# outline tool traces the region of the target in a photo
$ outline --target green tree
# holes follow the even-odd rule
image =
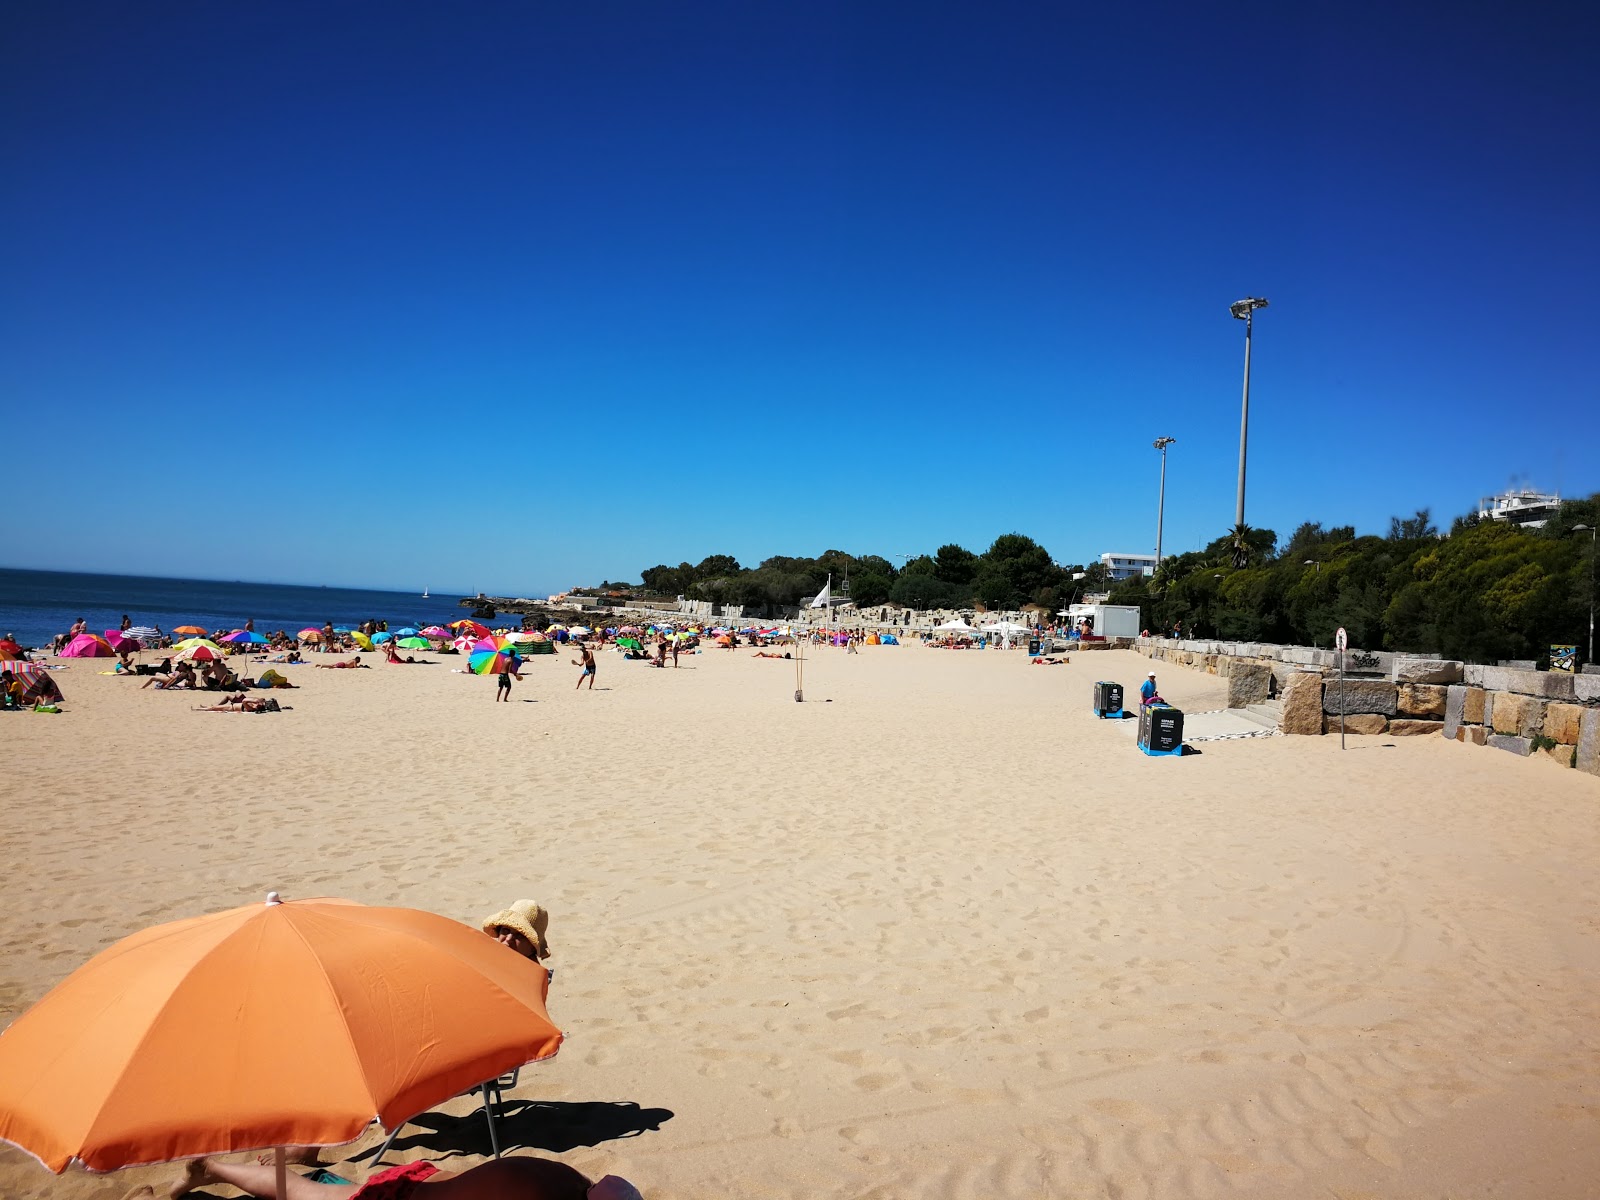
[[[956,544],[946,544],[939,548],[934,558],[935,574],[944,581],[960,586],[971,585],[978,574],[979,560],[978,556]]]

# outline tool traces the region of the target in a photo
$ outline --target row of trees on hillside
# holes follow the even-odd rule
[[[1246,565],[1234,567],[1236,530],[1198,551],[1166,559],[1155,578],[1129,581],[1113,589],[1110,603],[1140,606],[1145,628],[1169,631],[1180,621],[1187,636],[1329,646],[1336,628],[1345,627],[1354,647],[1436,653],[1452,658],[1485,663],[1508,658],[1543,659],[1553,644],[1586,645],[1593,582],[1593,541],[1576,525],[1595,527],[1600,517],[1600,494],[1566,503],[1542,529],[1521,528],[1471,515],[1457,519],[1443,537],[1426,510],[1391,520],[1387,536],[1357,537],[1353,527],[1303,523],[1280,548],[1273,530],[1245,530]]]
[[[1021,533],[1002,534],[980,555],[953,543],[899,565],[877,555],[853,556],[835,549],[814,558],[775,556],[747,569],[729,555],[711,555],[697,564],[659,565],[642,572],[645,591],[744,606],[747,613],[766,615],[809,602],[831,573],[836,583],[849,576],[851,597],[862,607],[1015,609],[1032,602],[1054,613],[1082,595],[1110,591],[1110,603],[1139,606],[1144,628],[1167,632],[1179,621],[1189,636],[1327,646],[1342,625],[1356,647],[1441,654],[1470,661],[1545,657],[1551,644],[1586,644],[1594,543],[1574,526],[1600,524],[1600,493],[1585,500],[1567,501],[1542,530],[1461,516],[1443,537],[1427,510],[1391,520],[1387,536],[1357,536],[1354,527],[1305,522],[1280,546],[1272,529],[1232,529],[1201,550],[1167,558],[1155,576],[1110,585],[1101,564],[1059,566],[1039,543]]]
[[[848,576],[851,597],[861,608],[886,604],[919,609],[971,607],[979,603],[990,610],[1015,609],[1030,602],[1055,610],[1083,591],[1105,586],[1102,567],[1059,566],[1036,540],[1018,533],[1000,535],[981,555],[955,544],[942,545],[935,554],[911,557],[899,567],[879,555],[854,556],[834,549],[814,558],[772,556],[753,568],[744,568],[730,555],[711,555],[697,564],[658,565],[643,572],[643,588],[655,595],[680,595],[721,604],[743,605],[747,612],[765,614],[811,601],[831,574],[837,586]]]

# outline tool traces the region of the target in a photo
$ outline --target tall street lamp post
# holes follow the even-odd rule
[[[1248,297],[1232,304],[1229,309],[1235,318],[1246,322],[1245,355],[1235,529],[1237,537],[1242,531],[1245,521],[1245,498],[1251,347],[1254,311],[1269,306],[1266,298]],[[1243,546],[1235,545],[1235,566],[1242,566]]]
[[[1155,572],[1159,572],[1162,560],[1163,526],[1164,516],[1164,490],[1167,448],[1176,442],[1176,438],[1164,436],[1156,439],[1152,445],[1161,453],[1160,487],[1158,502],[1158,523]]]
[[[1571,532],[1587,531],[1591,533],[1591,573],[1588,652],[1586,662],[1592,664],[1594,660],[1595,588],[1595,576],[1596,528],[1582,523],[1572,527]]]

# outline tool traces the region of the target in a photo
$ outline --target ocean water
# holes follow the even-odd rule
[[[336,625],[353,625],[369,618],[388,622],[391,629],[406,625],[446,624],[468,615],[455,592],[436,594],[426,599],[417,594],[357,589],[53,572],[0,568],[0,634],[12,633],[23,646],[43,646],[82,616],[93,633],[117,628],[124,613],[137,625],[155,625],[167,631],[178,625],[236,629],[252,618],[258,633],[284,628],[292,632],[331,621]]]

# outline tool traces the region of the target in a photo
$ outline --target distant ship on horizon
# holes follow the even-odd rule
[[[429,590],[426,586],[422,594],[422,598],[429,598]]]

